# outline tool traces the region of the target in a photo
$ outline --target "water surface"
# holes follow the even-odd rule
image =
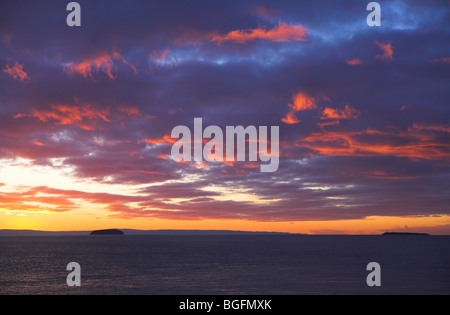
[[[106,236],[66,236],[0,237],[0,294],[259,294],[293,295],[300,294],[450,294],[450,236],[298,236],[294,235],[162,236]],[[366,283],[366,265],[373,261],[381,265],[381,287],[368,287]],[[66,282],[68,262],[78,262],[81,267],[81,287],[68,287]]]

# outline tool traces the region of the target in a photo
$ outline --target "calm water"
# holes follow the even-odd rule
[[[274,294],[278,295],[307,294],[450,294],[450,236],[287,236],[259,235],[255,236],[76,236],[0,237],[0,294]],[[366,265],[373,260],[381,265],[381,287],[368,287],[366,283]],[[81,265],[81,287],[70,287],[66,286],[67,264],[74,261]]]

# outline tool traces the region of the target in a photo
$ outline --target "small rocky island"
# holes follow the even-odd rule
[[[430,234],[424,233],[420,233],[404,232],[386,232],[381,235],[428,235]]]
[[[90,235],[124,235],[124,232],[120,230],[116,229],[106,229],[102,230],[96,230],[91,232]]]

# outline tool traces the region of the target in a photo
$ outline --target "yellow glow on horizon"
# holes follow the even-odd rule
[[[363,219],[351,220],[315,221],[267,222],[233,219],[180,220],[142,218],[126,219],[111,217],[109,212],[98,208],[73,213],[73,211],[58,213],[40,213],[17,211],[0,211],[0,229],[30,229],[54,231],[86,230],[87,231],[96,229],[113,228],[150,230],[169,229],[204,230],[231,230],[254,231],[265,231],[316,234],[372,234],[379,235],[386,231],[424,232],[432,234],[450,235],[450,215],[423,217],[396,217],[374,216]]]

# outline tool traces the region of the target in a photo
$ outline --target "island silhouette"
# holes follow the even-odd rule
[[[424,233],[407,232],[386,232],[381,235],[428,235],[430,234]]]
[[[95,230],[90,233],[90,235],[122,235],[126,234],[122,231],[118,229],[105,229],[101,230]]]

